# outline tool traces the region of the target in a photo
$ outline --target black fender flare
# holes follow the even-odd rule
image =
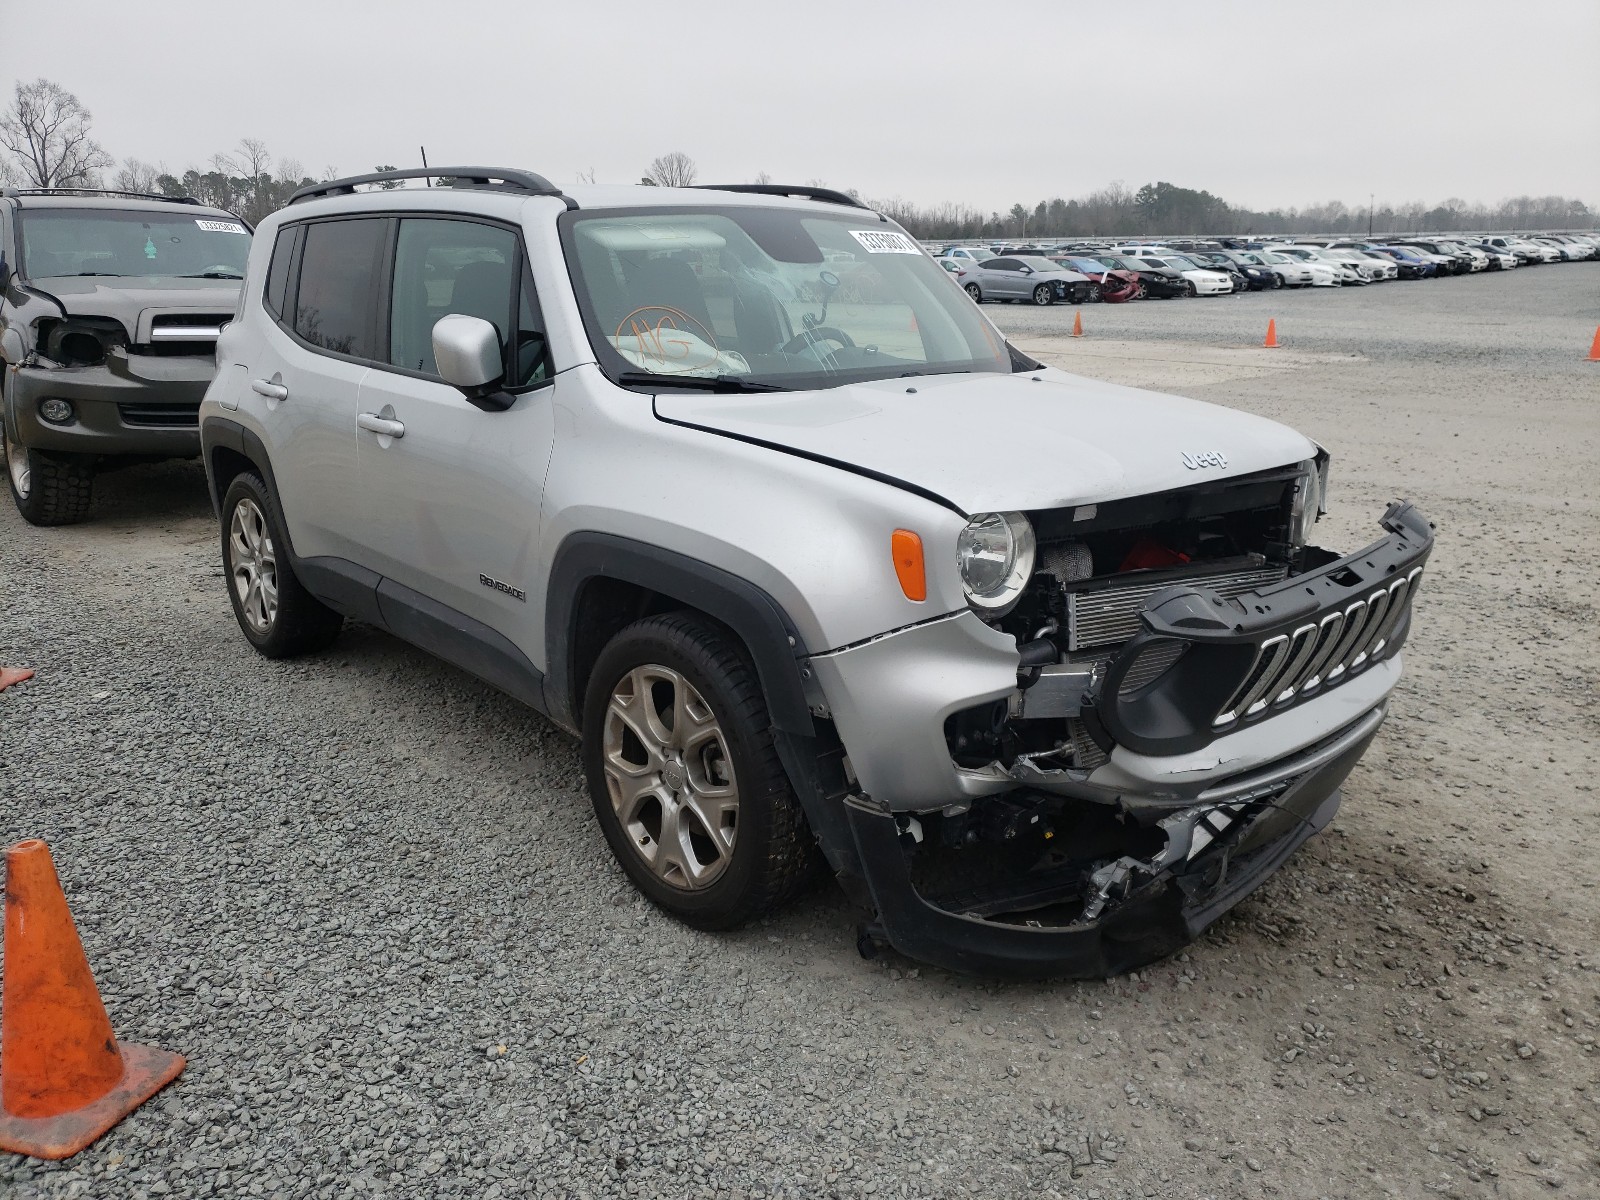
[[[262,439],[252,430],[240,423],[226,418],[212,417],[202,422],[200,433],[202,451],[201,455],[214,512],[220,517],[222,496],[215,466],[215,449],[222,448],[233,451],[251,462],[261,473],[265,482],[281,506],[281,494],[277,486],[268,451]],[[289,531],[285,527],[284,537],[289,538]],[[292,545],[287,548],[293,554]]]
[[[609,579],[641,587],[698,610],[729,627],[744,642],[760,681],[774,729],[810,738],[815,732],[802,678],[807,651],[795,627],[780,605],[767,592],[730,572],[677,552],[614,534],[582,531],[567,535],[555,552],[548,577],[545,628],[548,668],[546,682],[547,704],[556,720],[576,730],[583,711],[577,676],[578,602],[586,584],[595,579]]]

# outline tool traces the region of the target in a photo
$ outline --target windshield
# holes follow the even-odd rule
[[[590,341],[603,368],[618,382],[652,382],[645,375],[723,383],[736,390],[807,389],[911,374],[1011,371],[1006,345],[955,281],[908,237],[870,213],[834,216],[775,207],[675,208],[570,213],[561,219],[564,248]]]
[[[147,277],[243,277],[251,239],[245,225],[237,220],[184,210],[184,206],[174,205],[174,212],[91,209],[24,209],[21,213],[22,267],[25,277],[37,279],[82,276]]]
[[[1076,270],[1088,274],[1101,274],[1106,268],[1105,264],[1094,259],[1073,257],[1067,259],[1066,263]]]

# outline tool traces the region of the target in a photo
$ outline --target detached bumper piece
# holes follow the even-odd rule
[[[1382,708],[1299,755],[1306,769],[1260,789],[1174,811],[1155,824],[1165,844],[1146,856],[1122,855],[1093,866],[1078,862],[1051,867],[1047,860],[992,884],[919,892],[913,878],[912,849],[896,815],[859,798],[847,802],[846,811],[862,874],[878,917],[865,936],[888,944],[909,957],[965,973],[1007,978],[1105,978],[1138,969],[1188,943],[1260,885],[1305,842],[1330,822],[1340,805],[1339,787],[1377,733]]]
[[[1431,525],[1409,502],[1395,502],[1380,520],[1388,536],[1354,554],[1327,562],[1279,583],[1229,598],[1195,585],[1179,585],[1152,597],[1142,616],[1144,628],[1109,664],[1095,713],[1108,750],[1112,742],[1149,756],[1178,754],[1200,749],[1215,738],[1324,693],[1398,651],[1409,630],[1411,606],[1434,541]]]

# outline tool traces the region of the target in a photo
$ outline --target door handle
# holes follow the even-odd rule
[[[289,394],[287,387],[264,379],[256,379],[251,382],[252,390],[258,394],[273,400],[282,401],[287,399]]]
[[[358,414],[357,423],[361,429],[380,435],[397,439],[404,437],[405,425],[397,420],[388,419],[373,413],[363,412]]]

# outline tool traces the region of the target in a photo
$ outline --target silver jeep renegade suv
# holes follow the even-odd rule
[[[771,186],[558,189],[534,174],[454,167],[451,187],[360,190],[424,174],[401,171],[317,185],[261,224],[238,317],[223,333],[200,425],[231,601],[245,638],[274,658],[322,648],[349,618],[389,631],[505,690],[580,737],[593,805],[613,853],[644,894],[692,925],[723,929],[792,895],[819,854],[865,914],[859,940],[960,969],[1015,975],[1118,974],[1172,950],[1237,903],[1334,815],[1343,781],[1383,721],[1432,532],[1408,503],[1388,508],[1379,541],[1348,557],[1310,544],[1326,480],[1327,455],[1293,430],[1235,411],[1077,378],[1036,363],[1009,346],[947,273],[895,224],[839,192]]]
[[[96,473],[126,463],[199,455],[198,407],[214,370],[214,347],[220,329],[233,315],[250,244],[250,227],[231,213],[198,205],[192,198],[65,190],[20,191],[0,190],[0,424],[9,490],[23,518],[37,525],[67,525],[88,516]]]

